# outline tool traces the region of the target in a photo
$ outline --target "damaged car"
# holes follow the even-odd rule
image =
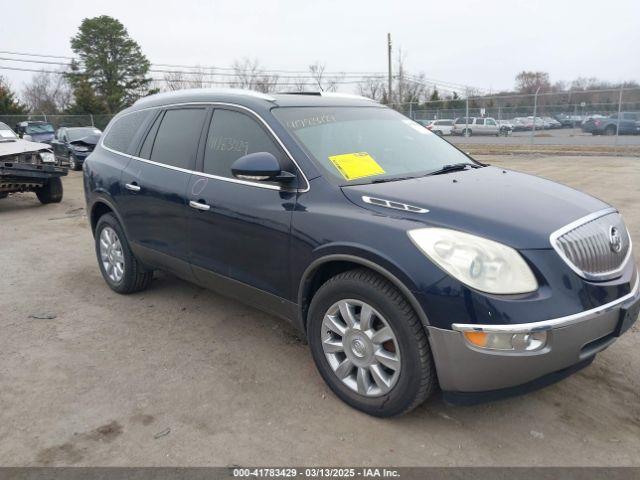
[[[7,197],[9,193],[20,192],[34,192],[42,204],[61,202],[63,195],[63,189],[61,177],[67,175],[68,170],[57,161],[50,145],[20,139],[17,134],[5,124],[0,122],[0,199]]]
[[[55,155],[58,161],[64,164],[68,165],[69,169],[76,171],[81,169],[84,162],[88,156],[94,149],[100,138],[102,132],[98,129],[94,127],[61,127],[56,131],[54,140],[51,143]]]

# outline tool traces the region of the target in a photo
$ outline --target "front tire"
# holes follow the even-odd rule
[[[61,179],[58,176],[47,181],[42,187],[38,188],[35,192],[38,199],[42,204],[57,203],[61,202],[63,195],[63,188]]]
[[[378,274],[365,269],[358,269],[345,272],[330,279],[314,295],[309,309],[308,338],[314,360],[322,377],[335,394],[352,407],[374,416],[387,417],[404,414],[419,405],[431,395],[436,386],[436,373],[424,328],[411,306],[397,289]]]
[[[80,169],[73,155],[72,154],[69,158],[69,169],[75,171],[79,170]]]
[[[112,213],[101,216],[97,223],[95,233],[95,246],[98,263],[104,279],[111,289],[122,294],[127,294],[145,290],[149,285],[153,276],[153,272],[145,269],[132,253],[122,228],[116,217]]]
[[[616,127],[614,126],[609,126],[605,129],[604,134],[607,136],[612,136],[616,135]]]

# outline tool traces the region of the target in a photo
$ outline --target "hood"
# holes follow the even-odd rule
[[[580,218],[610,206],[600,200],[566,186],[534,176],[490,166],[483,168],[393,182],[342,187],[343,192],[353,203],[384,215],[414,220],[428,226],[439,226],[472,233],[521,249],[551,248],[549,235],[556,230]],[[369,204],[362,200],[363,195],[428,209],[429,213],[416,213]]]
[[[72,141],[69,143],[76,145],[80,145],[95,146],[99,142],[100,136],[101,135],[93,134],[92,135],[88,135],[84,137],[77,140]]]
[[[0,142],[0,156],[13,155],[30,152],[36,152],[42,150],[46,150],[51,151],[51,146],[47,144],[34,142],[20,139],[18,139],[11,141],[4,141]]]
[[[69,142],[73,146],[83,146],[87,147],[90,151],[94,151],[93,150],[99,141],[101,135],[88,135],[88,136]]]

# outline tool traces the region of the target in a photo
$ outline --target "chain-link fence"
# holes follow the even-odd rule
[[[11,115],[0,115],[0,121],[15,129],[17,124],[24,121],[45,121],[51,123],[55,129],[62,127],[78,127],[93,126],[101,130],[105,128],[114,115],[108,114],[90,114],[78,115],[56,114],[43,114]]]
[[[451,140],[455,143],[473,144],[561,146],[565,146],[567,151],[582,147],[584,152],[603,153],[611,152],[613,147],[615,153],[640,156],[640,87],[629,88],[571,91],[533,94],[502,94],[487,96],[478,96],[413,103],[395,104],[394,108],[425,125],[437,119],[439,124],[455,124]],[[450,134],[447,127],[444,134]],[[499,138],[489,139],[497,134]]]
[[[640,157],[640,87],[617,89],[583,90],[532,94],[502,94],[394,104],[393,108],[424,124],[437,120],[446,122],[450,128],[439,129],[444,135],[455,134],[448,138],[454,143],[474,145],[473,152],[482,150],[479,145],[499,146],[506,153],[522,150],[519,146],[538,146],[537,150],[554,150],[563,153],[623,154]],[[55,129],[62,127],[93,126],[103,131],[113,116],[109,114],[83,115],[42,114],[24,115],[0,115],[0,120],[13,128],[20,122],[28,120],[41,120],[51,122]]]

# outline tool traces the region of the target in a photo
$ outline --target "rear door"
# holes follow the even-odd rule
[[[496,121],[492,118],[486,118],[485,121],[485,130],[487,134],[491,134],[494,135],[498,134],[499,130],[499,128]]]
[[[291,173],[297,172],[272,134],[256,116],[242,110],[224,107],[215,109],[206,137],[206,142],[199,175],[193,175],[188,189],[189,213],[189,232],[191,257],[194,273],[199,282],[237,297],[243,286],[254,287],[252,302],[275,313],[274,303],[282,305],[290,295],[289,268],[290,229],[292,213],[296,202],[296,184],[289,184],[285,190],[280,184],[237,180],[231,173],[231,164],[245,154],[265,151],[274,154]]]
[[[128,234],[136,252],[142,259],[187,278],[191,276],[189,264],[189,248],[187,235],[188,215],[187,187],[196,165],[196,158],[205,120],[211,109],[203,106],[181,106],[159,111],[141,145],[138,156],[133,158],[123,173],[121,180],[128,206],[123,213],[128,229]]]
[[[485,119],[483,118],[476,118],[474,124],[472,128],[472,131],[474,135],[482,135],[486,134]]]

